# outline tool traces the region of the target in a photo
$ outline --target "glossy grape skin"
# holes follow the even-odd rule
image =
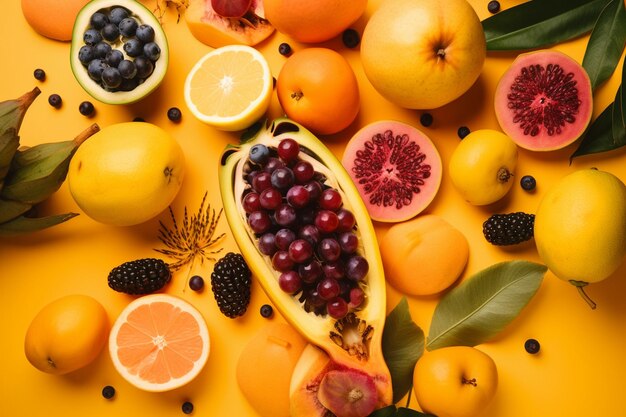
[[[318,229],[312,224],[304,224],[300,229],[298,233],[298,237],[309,241],[312,245],[316,245],[320,241],[321,235]]]
[[[311,202],[317,202],[319,199],[321,195],[323,190],[321,184],[317,181],[309,181],[304,185],[307,190],[308,190],[310,194],[310,198]]]
[[[269,188],[272,186],[271,181],[271,174],[264,172],[260,172],[254,176],[252,182],[252,187],[256,192],[260,193],[264,190]]]
[[[250,228],[251,228],[253,232],[258,234],[263,233],[269,230],[272,225],[271,220],[267,212],[263,211],[255,211],[248,216],[248,224]]]
[[[365,299],[365,294],[363,290],[359,286],[351,288],[351,289],[349,293],[349,307],[355,308],[358,307],[363,304],[363,303]]]
[[[278,250],[272,257],[272,265],[274,269],[280,272],[286,272],[291,270],[294,266],[294,262],[290,258],[287,251]]]
[[[340,233],[337,239],[343,253],[350,254],[354,253],[358,247],[358,237],[353,233],[349,232]]]
[[[329,278],[340,279],[345,276],[345,268],[342,262],[338,261],[334,262],[329,262],[322,264],[322,268],[324,276]]]
[[[339,222],[338,226],[337,231],[344,232],[352,230],[356,223],[356,221],[353,213],[345,208],[341,208],[336,212]]]
[[[291,138],[287,138],[280,141],[277,148],[277,152],[280,158],[286,162],[293,161],[297,159],[300,151],[300,148],[298,142]]]
[[[297,272],[293,271],[287,271],[282,273],[279,277],[278,282],[281,289],[285,292],[290,294],[294,294],[300,290],[302,286],[302,282]]]
[[[314,168],[310,162],[302,160],[296,162],[292,169],[297,184],[304,184],[311,180],[315,173]]]
[[[274,170],[271,174],[271,182],[272,186],[280,190],[286,190],[292,186],[295,182],[295,177],[292,170],[287,167],[281,167]]]
[[[243,197],[242,205],[246,213],[251,213],[255,211],[259,211],[261,209],[261,205],[259,199],[259,194],[255,192],[250,192]]]
[[[337,320],[343,318],[348,312],[348,304],[342,297],[336,297],[328,301],[327,306],[327,311],[330,316]]]
[[[275,235],[272,233],[265,233],[258,239],[258,248],[261,253],[268,256],[272,256],[278,249],[276,245],[275,239]]]
[[[322,268],[320,264],[317,260],[313,260],[309,263],[299,265],[298,272],[302,280],[307,283],[311,284],[317,282],[319,278],[321,278],[323,274]]]
[[[346,263],[345,270],[346,277],[350,279],[355,281],[359,281],[363,279],[367,274],[369,270],[369,265],[367,260],[363,257],[359,255],[355,255],[350,257]]]
[[[264,167],[264,171],[270,174],[275,170],[279,168],[285,167],[285,163],[278,158],[274,157],[270,157]]]
[[[300,185],[295,185],[287,191],[286,197],[287,201],[295,208],[302,208],[308,205],[310,201],[310,194],[308,190],[304,186]]]
[[[294,224],[297,218],[297,214],[294,208],[288,204],[282,202],[276,209],[274,213],[274,219],[277,224],[281,226],[287,227]]]
[[[341,289],[339,283],[336,279],[332,278],[325,278],[319,282],[317,286],[317,290],[321,298],[325,300],[329,300],[339,296]]]
[[[291,229],[287,228],[282,228],[276,232],[275,239],[275,244],[278,249],[281,250],[287,251],[291,243],[296,239],[296,235]]]
[[[281,205],[282,201],[282,195],[278,189],[271,187],[265,189],[260,193],[259,198],[259,205],[263,208],[267,210],[275,210]]]
[[[288,252],[291,259],[296,263],[301,263],[305,262],[310,259],[313,255],[313,248],[310,243],[306,240],[302,239],[295,239],[289,246]]]
[[[325,238],[320,241],[317,247],[317,251],[321,258],[327,261],[332,262],[338,260],[341,254],[341,248],[338,242],[333,238]]]
[[[337,190],[330,188],[323,190],[319,199],[319,206],[323,209],[334,211],[338,210],[343,204],[341,196]]]

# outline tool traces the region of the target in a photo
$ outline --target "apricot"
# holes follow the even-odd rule
[[[433,295],[441,292],[451,286],[458,278],[466,266],[469,256],[469,247],[467,239],[459,230],[437,215],[430,214],[419,216],[409,221],[394,224],[383,237],[380,243],[381,254],[387,282],[395,288],[405,294],[418,296]]]
[[[70,41],[72,37],[72,32],[75,20],[78,13],[90,0],[64,0],[62,3],[57,0],[22,0],[21,5],[23,14],[28,23],[35,31],[41,35],[55,40],[64,41]]]

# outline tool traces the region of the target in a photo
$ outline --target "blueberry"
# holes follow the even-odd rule
[[[493,14],[498,13],[500,10],[500,5],[499,1],[493,0],[494,1],[490,1],[487,6],[489,12]]]
[[[154,64],[147,58],[143,56],[139,56],[133,61],[137,69],[137,77],[144,79],[151,75],[154,69]]]
[[[420,117],[420,122],[423,126],[427,127],[431,126],[433,122],[433,118],[432,114],[428,113],[423,113]]]
[[[105,25],[105,26],[102,30],[102,35],[104,39],[110,42],[112,42],[118,39],[120,35],[120,32],[118,26],[112,23],[109,23]]]
[[[195,275],[190,278],[189,283],[189,287],[194,291],[199,291],[203,289],[204,285],[204,280],[201,276],[197,275]]]
[[[107,399],[112,399],[115,394],[115,388],[109,385],[106,386],[102,388],[102,396]]]
[[[87,101],[84,101],[80,103],[79,107],[79,111],[82,115],[87,116],[92,116],[95,110],[94,106],[91,102]]]
[[[106,42],[99,42],[93,47],[94,49],[94,54],[95,58],[105,58],[112,50],[112,49],[111,45]]]
[[[99,12],[95,12],[92,16],[91,15],[90,22],[93,28],[100,30],[104,28],[104,27],[109,21],[108,17],[103,13]]]
[[[143,54],[149,59],[154,62],[155,62],[159,59],[161,51],[160,47],[154,42],[150,42],[146,44],[145,44],[143,48]]]
[[[142,24],[140,25],[139,25],[136,31],[135,36],[141,41],[145,43],[148,43],[153,41],[155,37],[155,33],[154,29],[150,26],[146,24]]]
[[[535,339],[530,339],[526,340],[524,346],[526,351],[531,354],[536,354],[539,352],[540,348],[540,343]]]
[[[39,68],[37,69],[35,69],[33,73],[35,79],[36,79],[39,81],[44,81],[46,77],[46,74],[44,70]]]
[[[460,128],[459,126],[457,133],[460,139],[462,139],[469,135],[471,131],[470,130],[467,126],[461,126]]]
[[[78,57],[80,61],[83,65],[88,65],[95,57],[94,48],[91,46],[87,45],[83,45],[79,50],[78,55]]]
[[[109,17],[109,21],[114,24],[117,25],[124,19],[128,17],[129,17],[129,11],[122,7],[114,7],[110,12]]]
[[[263,165],[268,159],[270,155],[269,149],[265,145],[261,144],[256,144],[250,149],[249,156],[250,160],[255,163]]]
[[[108,65],[112,67],[118,67],[119,64],[124,60],[124,56],[122,52],[118,50],[112,50],[105,56],[105,60]]]
[[[261,316],[265,318],[270,318],[273,314],[273,310],[272,306],[268,304],[263,304],[265,305],[261,306],[260,311]]]
[[[57,109],[61,107],[62,103],[62,98],[57,94],[51,94],[48,99],[49,104]]]
[[[138,24],[136,20],[130,17],[127,17],[120,22],[118,26],[121,34],[126,37],[131,37],[135,36],[136,31],[138,27]]]
[[[531,191],[535,189],[536,185],[536,181],[534,177],[530,175],[524,175],[520,180],[520,184],[523,189],[527,191]]]
[[[88,73],[90,77],[96,81],[100,81],[104,70],[107,66],[105,62],[103,60],[99,59],[93,59],[88,65]]]
[[[123,48],[127,55],[131,57],[136,57],[140,56],[143,52],[143,44],[142,42],[138,40],[133,38],[124,43]]]
[[[83,42],[84,40],[85,44],[93,46],[102,40],[102,37],[99,31],[95,29],[89,29],[84,33],[83,38]]]
[[[182,404],[182,412],[185,414],[191,414],[193,411],[194,407],[192,403],[188,401],[187,401]]]
[[[122,77],[126,79],[131,79],[135,77],[137,73],[137,69],[133,61],[127,60],[122,60],[118,65],[117,67]]]
[[[122,78],[122,81],[118,89],[122,91],[131,91],[135,89],[139,84],[139,80],[136,78],[128,79]]]
[[[115,88],[119,87],[122,81],[122,77],[118,69],[111,67],[106,67],[102,73],[102,80],[107,88]]]
[[[345,46],[349,48],[355,48],[360,42],[360,34],[354,29],[350,28],[343,31],[342,36],[342,41]]]
[[[288,56],[291,55],[292,51],[292,50],[291,46],[287,43],[281,43],[279,46],[278,50],[280,54],[284,56]]]
[[[173,122],[178,122],[180,121],[182,117],[182,113],[180,109],[176,107],[173,107],[168,110],[167,115],[169,120]]]

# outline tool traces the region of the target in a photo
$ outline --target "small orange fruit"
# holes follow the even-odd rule
[[[355,120],[360,108],[360,97],[357,79],[348,61],[337,52],[327,48],[308,48],[296,52],[286,60],[277,79],[277,93],[280,104],[289,118],[303,125],[314,133],[326,135],[336,133],[346,128]]]
[[[134,300],[122,311],[113,326],[109,339],[109,352],[116,370],[129,382],[142,390],[158,392],[169,390],[185,385],[196,377],[203,368],[209,356],[209,335],[206,323],[197,309],[182,299],[166,294],[152,294]]]
[[[343,32],[363,14],[367,5],[367,0],[264,0],[264,6],[265,16],[278,31],[289,36],[297,41],[305,43],[318,43],[331,39]]]
[[[72,38],[72,34],[74,23],[79,11],[90,1],[88,0],[66,0],[61,3],[57,0],[22,0],[21,5],[23,14],[28,23],[35,31],[41,35],[55,40],[64,41],[70,41]]]

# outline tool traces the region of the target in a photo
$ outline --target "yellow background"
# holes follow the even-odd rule
[[[239,352],[256,331],[267,322],[257,312],[268,299],[255,282],[248,314],[233,321],[220,314],[208,286],[202,293],[182,292],[186,271],[178,272],[166,291],[191,301],[207,319],[212,341],[210,359],[200,376],[186,387],[160,394],[141,392],[118,377],[105,350],[93,364],[68,376],[54,376],[42,373],[28,363],[23,352],[24,335],[33,316],[46,304],[68,293],[90,294],[104,305],[112,322],[132,298],[108,289],[106,274],[115,266],[129,260],[159,255],[152,249],[161,246],[157,238],[158,220],[167,220],[166,213],[147,223],[136,227],[112,227],[99,224],[84,215],[46,231],[18,238],[0,239],[0,331],[0,416],[42,416],[181,415],[181,402],[191,400],[195,406],[194,416],[255,416],[238,389],[234,371]],[[548,273],[536,296],[518,318],[495,339],[478,347],[492,356],[498,366],[500,382],[496,398],[481,417],[564,416],[626,416],[624,404],[626,368],[626,263],[609,279],[587,289],[599,307],[593,312],[572,287]],[[237,142],[238,135],[219,132],[195,120],[184,105],[183,81],[194,63],[211,49],[191,36],[184,22],[176,23],[176,15],[171,9],[164,18],[164,26],[170,41],[170,61],[168,73],[158,90],[140,103],[116,107],[94,102],[98,114],[89,120],[78,113],[79,102],[91,99],[73,78],[69,65],[69,43],[52,41],[36,34],[23,19],[19,0],[5,0],[1,16],[0,100],[15,98],[37,86],[43,91],[26,116],[21,131],[22,145],[70,139],[94,121],[102,127],[139,116],[168,130],[181,143],[187,158],[187,177],[172,207],[179,216],[185,204],[194,212],[206,190],[212,207],[221,208],[216,175],[218,156],[226,144]],[[535,193],[524,192],[517,183],[505,199],[489,207],[470,206],[454,191],[446,172],[438,195],[427,211],[440,215],[463,231],[471,243],[470,259],[463,279],[498,261],[516,259],[539,261],[532,242],[509,250],[489,245],[482,236],[482,223],[491,213],[518,211],[534,212],[543,194],[563,175],[578,169],[593,166],[612,172],[626,182],[624,149],[567,163],[575,144],[561,151],[542,154],[521,150],[516,177],[532,173],[539,183]],[[358,127],[380,119],[398,119],[419,127],[433,139],[446,165],[458,141],[457,128],[464,124],[472,129],[499,128],[491,105],[496,83],[516,54],[489,54],[482,75],[468,93],[454,103],[432,112],[435,121],[429,129],[419,126],[420,112],[400,109],[378,95],[363,74],[357,50],[348,50],[336,39],[322,45],[341,51],[350,61],[358,78],[363,103],[357,121],[342,133],[324,139],[337,156]],[[266,55],[275,77],[286,59],[278,53],[279,42],[288,41],[296,51],[304,47],[277,33],[258,48]],[[437,298],[409,298],[412,316],[426,334]],[[65,185],[42,208],[43,213],[80,212]],[[613,77],[596,92],[594,117],[613,99],[619,83],[621,61]],[[581,62],[588,37],[555,46]],[[532,336],[541,342],[541,354],[533,356],[524,352],[523,342]],[[364,16],[353,26],[360,31],[381,0],[371,0]],[[183,122],[174,125],[165,114],[172,105],[183,110]],[[109,383],[118,390],[113,402],[101,398],[100,389]],[[487,0],[471,0],[481,19],[488,17]],[[46,102],[52,92],[62,95],[63,107],[57,111]],[[387,295],[388,309],[394,307],[402,295],[390,288]],[[194,268],[209,283],[212,262]],[[46,82],[38,82],[32,75],[34,68],[43,68],[47,74]],[[219,244],[225,251],[237,251],[231,235]],[[276,117],[282,114],[275,95],[268,116]],[[217,231],[229,234],[227,223],[222,219]],[[503,9],[519,3],[503,0]],[[377,224],[377,231],[383,234],[385,227]],[[153,0],[145,2],[154,9]]]

